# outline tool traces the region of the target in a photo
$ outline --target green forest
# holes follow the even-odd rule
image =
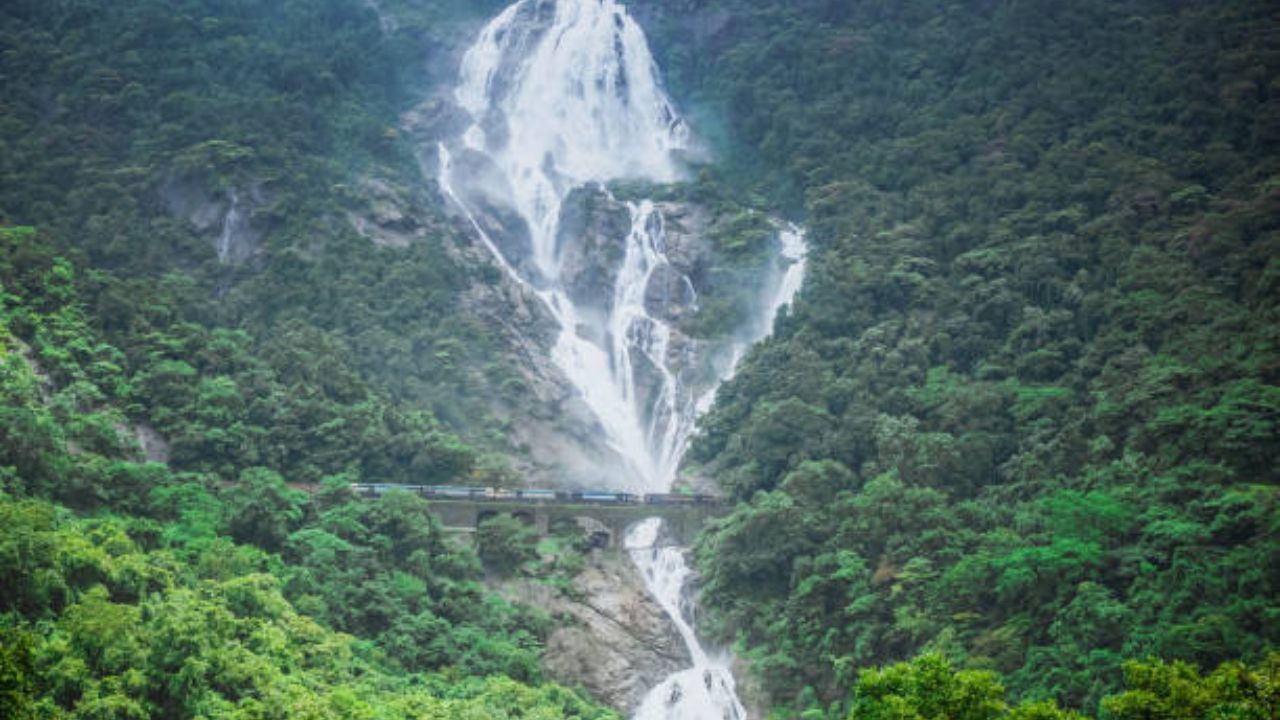
[[[1280,12],[1268,0],[955,0],[632,0],[675,98],[715,156],[679,194],[735,199],[799,221],[808,229],[809,275],[797,300],[718,394],[685,459],[685,476],[712,479],[734,508],[696,543],[701,630],[739,654],[776,719],[1274,719],[1280,715]],[[498,334],[461,309],[461,295],[492,278],[448,251],[466,232],[448,219],[399,119],[455,71],[460,39],[506,3],[453,0],[6,0],[0,13],[0,718],[616,718],[614,709],[546,679],[539,658],[558,618],[500,597],[486,580],[497,574],[546,574],[526,530],[502,521],[483,527],[475,550],[449,540],[423,499],[399,491],[360,501],[351,483],[520,485],[507,419],[492,417],[489,400],[521,385]],[[424,187],[406,202],[431,219],[405,248],[371,244],[345,218],[370,206],[361,176]],[[177,197],[221,204],[238,193],[257,198],[250,215],[261,235],[246,262],[224,264],[208,235],[172,209]]]
[[[1085,2],[716,3],[735,18],[713,62],[670,53],[685,92],[724,114],[742,148],[723,173],[801,213],[811,232],[812,273],[794,309],[723,390],[690,455],[740,505],[697,546],[704,596],[722,638],[736,642],[787,712],[836,717],[850,707],[849,688],[869,683],[864,670],[930,652],[965,670],[998,672],[1014,699],[1046,700],[1109,717],[1266,717],[1271,710],[1127,714],[1103,698],[1125,687],[1126,662],[1156,657],[1212,669],[1227,661],[1263,662],[1280,639],[1280,168],[1280,18],[1273,3]],[[855,717],[961,717],[957,714],[872,712],[860,700],[852,705]]]

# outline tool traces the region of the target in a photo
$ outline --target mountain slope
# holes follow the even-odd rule
[[[1017,697],[1050,697],[1090,709],[1121,681],[1120,660],[1153,654],[1207,665],[1240,656],[1254,658],[1276,643],[1280,386],[1277,148],[1280,107],[1276,10],[1269,3],[1195,4],[1153,2],[1017,3],[692,3],[698,22],[682,26],[678,14],[651,9],[686,102],[724,113],[741,145],[726,144],[725,181],[802,206],[815,251],[809,283],[775,338],[753,353],[720,397],[691,453],[697,472],[714,476],[742,505],[699,548],[707,602],[726,637],[738,637],[779,702],[841,704],[857,670],[934,648],[965,666],[1003,671]],[[714,56],[693,62],[681,46],[699,33]]]

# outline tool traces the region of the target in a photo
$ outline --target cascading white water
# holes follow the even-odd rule
[[[634,715],[635,720],[744,720],[747,714],[737,697],[728,654],[712,657],[701,646],[693,629],[685,596],[685,586],[690,574],[680,548],[660,545],[661,519],[649,518],[632,527],[626,538],[626,546],[631,557],[642,573],[650,590],[676,626],[690,651],[693,667],[670,676],[659,685],[649,691]]]
[[[586,317],[556,281],[560,274],[557,234],[564,199],[575,188],[625,177],[669,182],[679,177],[679,167],[671,152],[688,145],[689,131],[662,89],[643,32],[616,0],[521,0],[506,9],[485,27],[463,58],[456,98],[474,122],[461,136],[461,148],[488,156],[506,182],[510,203],[528,227],[530,254],[538,276],[524,279],[505,258],[503,267],[542,297],[562,329],[551,356],[599,420],[612,447],[631,468],[623,476],[628,489],[651,493],[669,487],[694,418],[694,403],[665,358],[671,329],[645,309],[644,294],[652,272],[666,263],[662,218],[649,201],[630,205],[631,231],[625,239],[626,259],[618,274],[603,346],[580,335]],[[660,376],[656,401],[646,408],[634,364],[642,357]],[[451,149],[441,143],[441,183],[447,193],[465,207],[453,186]],[[486,236],[485,241],[499,256],[495,243]]]
[[[248,220],[240,207],[238,194],[234,189],[229,192],[229,203],[227,212],[224,217],[217,245],[217,255],[220,263],[225,264],[229,261],[237,237],[244,232]]]
[[[666,183],[680,179],[680,166],[672,152],[689,147],[690,133],[662,88],[643,33],[618,0],[518,0],[490,22],[464,56],[455,98],[473,121],[458,138],[438,144],[441,191],[460,209],[507,276],[544,302],[561,327],[550,356],[599,421],[610,446],[628,467],[615,483],[639,492],[668,491],[698,414],[711,403],[714,387],[697,398],[671,364],[672,328],[648,309],[645,295],[655,272],[671,266],[667,256],[665,221],[655,202],[629,202],[630,231],[617,241],[625,248],[603,319],[575,303],[562,281],[561,212],[570,191],[627,177]],[[626,540],[655,597],[664,605],[687,643],[696,666],[667,680],[646,699],[636,718],[745,718],[726,663],[709,657],[680,608],[681,589],[690,573],[678,548],[654,548],[660,522],[655,519],[639,524]],[[778,226],[784,269],[764,291],[757,326],[743,329],[719,378],[727,377],[748,345],[769,333],[775,312],[792,298],[804,274],[804,236],[797,228]],[[527,254],[508,258],[491,232],[494,205],[512,210],[527,227]],[[469,155],[476,170],[460,174],[456,160]],[[689,277],[682,278],[692,300],[697,294]]]
[[[533,257],[539,269],[550,278],[557,276],[556,229],[563,200],[570,190],[585,183],[631,176],[669,182],[680,174],[671,152],[686,145],[689,131],[659,85],[655,65],[642,32],[616,0],[525,0],[513,4],[487,26],[463,58],[457,100],[477,122],[463,135],[466,146],[488,153],[511,182],[515,207],[529,224]]]

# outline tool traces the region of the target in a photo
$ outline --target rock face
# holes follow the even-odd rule
[[[592,312],[588,320],[603,320],[612,308],[618,272],[624,259],[626,237],[631,230],[631,212],[626,203],[616,199],[603,187],[597,185],[574,189],[562,205],[557,243],[561,266],[561,278],[570,297],[581,308]],[[713,250],[706,237],[712,223],[709,211],[695,204],[678,202],[657,203],[665,229],[665,251],[668,262],[655,268],[645,289],[646,311],[676,328],[680,320],[696,312],[700,293],[714,261]],[[672,367],[681,367],[683,358],[694,350],[689,340],[675,331],[670,347]],[[584,333],[592,333],[593,327],[579,329]],[[603,343],[604,337],[592,338]]]
[[[222,193],[215,194],[202,185],[192,180],[173,177],[161,184],[158,191],[160,202],[168,213],[189,223],[194,230],[207,238],[216,251],[220,262],[235,265],[245,263],[256,256],[265,230],[261,221],[255,222],[255,214],[273,204],[270,195],[260,184],[252,184],[242,188],[231,188]]]
[[[557,242],[563,281],[570,296],[579,306],[594,308],[604,313],[611,309],[618,270],[625,250],[625,239],[630,231],[631,215],[626,204],[613,198],[605,188],[596,185],[576,189],[569,194],[562,207]],[[654,272],[645,291],[646,310],[669,323],[697,310],[698,286],[703,282],[713,261],[712,250],[705,237],[711,224],[708,210],[690,203],[664,202],[657,205],[665,224],[667,264],[661,265]]]
[[[562,278],[570,298],[579,306],[592,308],[604,313],[612,303],[618,269],[623,259],[624,241],[630,229],[631,217],[626,206],[612,199],[603,187],[595,185],[575,189],[568,195],[561,209],[557,241],[557,248],[561,261]]]
[[[461,309],[501,336],[512,366],[520,373],[519,382],[500,387],[490,401],[491,414],[507,426],[506,439],[515,453],[513,467],[530,485],[569,488],[602,487],[598,468],[620,465],[621,461],[605,443],[599,422],[550,357],[549,351],[561,329],[543,304],[528,288],[517,285],[496,267],[489,275],[490,281],[473,284],[461,298]],[[468,256],[485,253],[481,247],[458,247],[456,251]],[[471,260],[482,265],[493,262],[487,256]]]
[[[774,702],[769,694],[765,691],[762,679],[750,662],[740,657],[735,656],[731,668],[736,685],[736,691],[746,711],[747,718],[768,718],[768,709],[774,706]]]
[[[170,457],[170,448],[168,442],[153,428],[146,424],[136,424],[134,428],[134,436],[142,455],[142,459],[150,463],[168,464]]]
[[[648,690],[670,674],[690,665],[688,651],[677,631],[660,607],[647,593],[637,570],[628,558],[597,558],[574,579],[570,591],[562,593],[546,585],[525,581],[504,588],[515,599],[541,607],[562,620],[547,641],[542,664],[549,677],[567,685],[581,687],[595,697],[625,713],[634,709]]]
[[[615,466],[621,461],[605,443],[598,421],[548,356],[561,330],[545,305],[528,286],[515,282],[496,263],[488,249],[476,238],[468,220],[456,214],[440,213],[434,187],[416,188],[391,178],[391,172],[361,176],[345,187],[344,220],[375,246],[394,249],[405,248],[419,242],[441,242],[446,252],[462,267],[468,268],[472,282],[459,298],[459,309],[500,338],[508,367],[518,372],[519,378],[494,387],[488,399],[491,417],[507,426],[504,438],[511,453],[512,468],[530,484],[560,487],[600,487],[599,467]],[[495,207],[475,219],[496,238],[506,238],[514,247],[528,243],[503,230],[510,221]],[[415,112],[413,122],[429,123],[422,117],[447,118],[448,110],[433,102]]]
[[[712,222],[709,212],[698,204],[668,202],[657,205],[666,225],[666,253],[670,264],[660,268],[654,273],[646,290],[646,309],[676,327],[680,320],[698,311],[698,296],[706,292],[706,284],[710,269],[715,261],[713,250],[707,238]]]
[[[426,236],[426,225],[422,219],[423,213],[410,193],[384,179],[366,176],[360,179],[353,190],[360,209],[347,211],[347,220],[360,234],[378,246],[404,248]]]

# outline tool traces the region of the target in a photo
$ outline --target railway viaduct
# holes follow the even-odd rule
[[[707,519],[729,513],[730,507],[717,503],[682,505],[615,504],[562,501],[533,501],[513,499],[471,499],[434,497],[429,499],[429,510],[441,523],[447,532],[468,536],[474,533],[479,523],[486,518],[498,514],[509,514],[527,523],[545,536],[556,523],[567,520],[578,522],[592,529],[593,541],[611,553],[621,551],[626,530],[630,525],[650,517],[660,517],[664,520],[671,543],[683,546],[691,544]]]

